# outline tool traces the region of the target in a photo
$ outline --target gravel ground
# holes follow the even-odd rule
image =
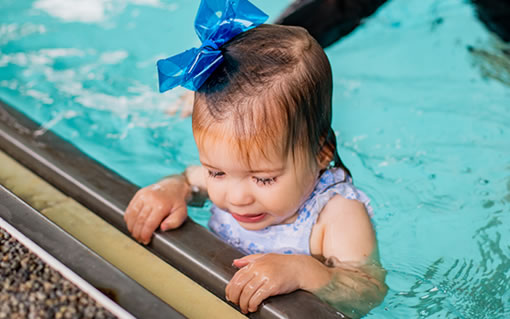
[[[73,284],[47,265],[39,258],[30,252],[23,246],[2,229],[0,229],[0,319],[35,318],[63,318],[67,319],[74,318],[116,318]]]

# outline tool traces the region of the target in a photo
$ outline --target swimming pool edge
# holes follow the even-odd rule
[[[13,107],[0,100],[0,148],[5,152],[67,195],[73,198],[107,221],[123,233],[130,235],[123,221],[123,212],[138,187],[83,153],[77,148],[51,131],[47,131],[43,134],[36,134],[40,126]],[[198,224],[189,220],[180,228],[170,232],[157,231],[148,249],[223,300],[225,287],[236,270],[231,264],[233,259],[241,257],[241,253],[224,243]],[[258,312],[251,314],[251,318],[307,318],[311,317],[330,318],[338,318],[341,314],[311,294],[303,291],[298,291],[291,294],[274,297],[267,300]]]

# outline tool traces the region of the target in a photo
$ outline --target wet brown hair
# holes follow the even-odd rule
[[[296,149],[301,148],[318,163],[325,161],[334,161],[334,166],[342,168],[350,175],[337,153],[336,137],[331,127],[332,111],[332,76],[330,64],[322,48],[303,28],[297,27],[270,25],[261,25],[235,37],[221,47],[224,61],[205,82],[196,93],[192,118],[193,131],[198,143],[213,127],[222,136],[227,136],[233,139],[248,162],[253,146],[266,155],[268,151],[276,150],[286,157],[291,151],[294,157]]]

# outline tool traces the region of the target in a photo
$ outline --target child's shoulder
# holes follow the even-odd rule
[[[362,262],[371,255],[376,246],[374,230],[368,213],[364,204],[358,200],[348,199],[340,195],[334,195],[328,202],[321,212],[316,224],[313,229],[310,243],[313,254],[320,254],[326,258],[335,257],[342,261],[351,261]]]
[[[335,227],[345,227],[354,226],[358,227],[363,225],[370,226],[369,229],[372,229],[370,218],[365,205],[361,201],[353,199],[348,199],[340,195],[334,195],[328,202],[322,210],[317,221],[317,224],[331,225],[335,225]]]

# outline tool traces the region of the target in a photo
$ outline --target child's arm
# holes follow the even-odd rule
[[[346,199],[340,196],[336,196],[330,201],[321,214],[317,226],[317,231],[322,231],[324,235],[322,242],[322,254],[326,259],[326,263],[330,268],[331,278],[327,284],[308,289],[322,299],[353,318],[361,317],[382,302],[387,291],[385,280],[386,272],[380,265],[376,239],[372,224],[363,204],[358,201]]]
[[[304,255],[283,255],[277,254],[251,255],[235,261],[234,265],[241,268],[234,276],[226,289],[227,299],[240,305],[242,312],[255,311],[260,303],[270,296],[288,293],[298,289],[302,289],[311,292],[351,317],[360,317],[381,302],[385,295],[387,288],[384,282],[385,272],[378,263],[377,246],[373,229],[363,204],[336,195],[325,207],[312,233],[311,244],[312,253],[320,255],[326,260],[326,264],[310,256]]]
[[[148,244],[154,231],[159,227],[164,231],[177,228],[183,224],[187,217],[187,203],[197,200],[193,196],[206,196],[207,193],[202,166],[193,166],[187,168],[183,174],[169,176],[154,184],[143,188],[138,191],[130,202],[124,215],[124,219],[129,230],[135,239],[144,244]]]

